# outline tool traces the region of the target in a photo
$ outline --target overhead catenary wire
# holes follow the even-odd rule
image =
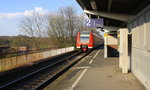
[[[69,1],[76,10],[78,8],[73,4],[72,0],[69,0]]]
[[[62,0],[60,0],[64,6],[67,6],[67,4]]]
[[[76,9],[78,8],[73,4],[72,0],[68,0],[70,1],[66,0],[67,2],[71,4],[71,6],[72,6]],[[61,0],[61,1],[65,7],[66,6],[68,5],[63,1],[65,0]]]

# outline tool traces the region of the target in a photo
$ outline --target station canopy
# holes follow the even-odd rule
[[[115,32],[120,28],[122,28],[127,27],[127,23],[129,19],[130,18],[136,15],[137,14],[144,8],[148,5],[150,4],[150,0],[76,0],[81,7],[88,16],[90,18],[104,18],[104,28],[110,31],[111,32]]]

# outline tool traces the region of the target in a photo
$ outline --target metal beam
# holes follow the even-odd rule
[[[112,2],[112,0],[108,0],[108,11],[109,13],[111,8]]]
[[[122,21],[127,22],[131,16],[132,17],[134,16],[132,15],[127,14],[115,13],[104,12],[98,11],[88,10],[84,10],[85,13],[94,15],[103,17],[113,19]]]
[[[76,0],[83,10],[86,9],[86,8],[81,0]]]
[[[109,31],[116,31],[120,29],[120,27],[108,26],[104,26],[103,28]]]
[[[97,10],[97,6],[95,0],[91,0],[90,3],[93,9],[93,10]]]

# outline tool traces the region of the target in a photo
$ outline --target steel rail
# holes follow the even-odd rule
[[[35,71],[22,77],[15,80],[4,85],[0,86],[0,89],[3,89],[8,87],[24,79],[36,74],[48,68],[60,63],[66,61],[64,60],[68,60],[70,58],[74,57],[76,55],[81,53],[82,52],[77,52],[73,54],[72,55],[60,60],[49,65],[37,70],[38,71]],[[39,87],[39,86],[38,85],[38,87]]]

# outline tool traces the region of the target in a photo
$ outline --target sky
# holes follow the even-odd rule
[[[20,22],[22,17],[24,16],[28,16],[29,15],[34,11],[36,11],[45,14],[43,13],[53,12],[57,11],[59,8],[67,6],[73,6],[76,10],[78,14],[84,13],[83,12],[83,11],[76,1],[77,0],[0,0],[0,36],[16,36],[22,33],[19,30],[19,22]]]

